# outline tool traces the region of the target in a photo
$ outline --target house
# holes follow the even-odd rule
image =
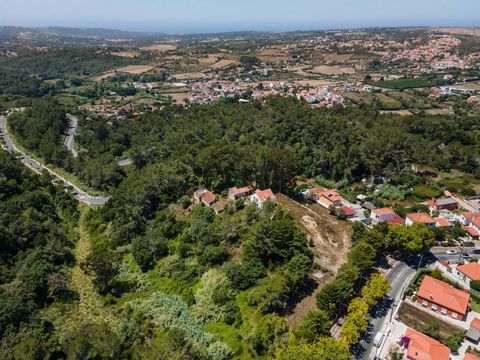
[[[471,353],[466,353],[464,357],[463,356],[463,360],[480,360],[480,357],[475,355]],[[467,338],[468,336],[468,331],[467,333]]]
[[[447,219],[440,217],[435,218],[434,219],[436,222],[436,227],[441,228],[449,228],[453,227],[453,224],[449,221]]]
[[[252,194],[253,192],[253,187],[251,186],[248,186],[240,188],[234,187],[229,189],[228,192],[228,198],[233,201],[243,198]]]
[[[223,212],[227,204],[227,202],[223,200],[220,200],[216,202],[211,206],[213,210],[214,210],[217,215]]]
[[[393,209],[389,208],[379,208],[371,211],[371,213],[370,218],[375,222],[383,222],[396,216],[398,216],[394,211]]]
[[[412,329],[407,328],[405,332],[404,337],[409,339],[407,347],[407,354],[406,358],[409,360],[448,360],[450,357],[450,349],[438,341]]]
[[[464,229],[467,233],[472,239],[479,239],[480,237],[480,232],[475,229],[474,227],[470,226],[465,226]]]
[[[458,219],[462,225],[467,226],[468,226],[473,219],[473,218],[478,216],[476,213],[472,212],[463,212],[458,218]]]
[[[454,199],[449,197],[450,198],[441,198],[437,199],[433,198],[429,201],[428,200],[428,204],[431,210],[453,210],[458,208],[458,203]]]
[[[471,321],[469,329],[467,332],[466,336],[468,339],[476,344],[478,344],[478,343],[480,339],[480,319],[476,318],[475,318]],[[463,358],[467,360],[467,357]],[[473,358],[476,359],[480,359],[478,358]]]
[[[396,214],[395,213],[395,216],[384,221],[388,224],[391,225],[401,225],[405,223],[405,219]]]
[[[473,280],[480,280],[480,265],[476,262],[471,262],[473,263],[462,264],[457,266],[455,270],[456,270],[456,274],[462,282],[464,282],[469,288],[470,286],[470,282]]]
[[[432,310],[457,320],[464,320],[468,311],[470,295],[468,292],[457,289],[451,286],[447,283],[436,279],[427,275],[424,278],[417,292],[417,303]]]
[[[347,218],[351,218],[356,216],[356,212],[354,210],[347,206],[342,206],[338,208],[337,207],[337,211],[340,211],[344,213]]]
[[[408,227],[416,223],[421,223],[425,224],[428,228],[435,228],[436,226],[436,220],[432,218],[429,214],[420,212],[421,213],[415,213],[407,214],[406,221],[405,219],[405,223]]]
[[[340,194],[336,190],[332,189],[327,189],[323,187],[315,187],[317,188],[310,189],[305,192],[306,194],[311,196],[314,201],[326,208],[333,206],[338,207],[342,206],[342,198]]]
[[[257,189],[253,195],[250,197],[251,201],[257,204],[257,207],[262,208],[264,203],[269,200],[275,203],[276,198],[271,189],[261,190]]]
[[[194,192],[194,201],[197,203],[203,203],[205,206],[210,207],[216,202],[216,198],[215,195],[206,189],[198,189],[198,190]]]
[[[372,211],[375,209],[375,205],[372,203],[370,202],[366,202],[361,206],[365,209],[371,212]]]

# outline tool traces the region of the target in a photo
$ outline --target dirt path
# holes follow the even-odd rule
[[[119,330],[119,320],[111,310],[105,307],[102,298],[96,291],[91,276],[85,273],[80,266],[87,258],[90,252],[90,238],[84,222],[89,208],[86,206],[80,206],[80,210],[81,214],[77,230],[79,237],[74,253],[76,260],[76,264],[72,270],[71,279],[71,288],[79,294],[78,306],[72,306],[71,309],[55,320],[55,326],[61,338],[68,337],[68,334],[77,329],[83,324],[90,323],[101,324],[105,324],[111,329],[115,331]]]

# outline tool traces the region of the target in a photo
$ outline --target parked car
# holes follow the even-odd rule
[[[457,251],[453,250],[447,250],[446,253],[448,255],[456,255],[457,253]]]
[[[473,252],[473,254],[480,254],[480,249],[474,249]]]
[[[466,253],[463,253],[459,256],[463,259],[471,259],[472,257],[471,255]]]

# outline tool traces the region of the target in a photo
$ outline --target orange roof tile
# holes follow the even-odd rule
[[[429,214],[425,213],[412,213],[407,215],[407,218],[409,218],[415,223],[425,223],[427,224],[436,222]]]
[[[206,191],[201,197],[201,201],[205,202],[209,204],[215,201],[216,198],[214,194],[209,191]]]
[[[480,319],[478,318],[474,318],[471,322],[470,326],[480,330]]]
[[[456,269],[464,274],[469,278],[473,280],[480,280],[480,264],[476,263],[477,262],[467,263],[469,264],[458,265]]]
[[[440,217],[436,217],[438,218],[434,218],[439,227],[451,227],[452,225],[447,219]]]
[[[394,214],[395,213],[393,209],[389,208],[377,208],[379,209],[375,209],[371,212],[373,212],[378,215],[381,216],[392,214]]]
[[[480,360],[480,357],[473,355],[475,354],[470,353],[466,353],[463,359],[464,360]]]
[[[480,234],[476,229],[471,226],[465,226],[464,228],[471,236],[476,237],[480,236]]]
[[[267,189],[265,190],[256,190],[256,192],[257,196],[261,203],[262,202],[263,202],[270,199],[275,199],[275,197],[271,189]]]
[[[409,338],[410,342],[408,346],[407,358],[414,360],[448,360],[450,356],[450,349],[446,346],[442,344],[438,341],[416,331],[408,327],[404,335]]]
[[[418,290],[418,296],[448,309],[452,310],[462,315],[466,314],[469,302],[470,294],[467,292],[457,289],[442,281],[433,278],[429,276],[425,276]]]

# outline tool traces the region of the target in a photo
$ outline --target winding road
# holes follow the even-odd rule
[[[66,188],[70,188],[70,191],[77,200],[92,206],[99,206],[103,205],[108,201],[110,197],[98,196],[91,196],[69,181],[59,174],[20,150],[14,143],[8,133],[7,124],[7,118],[4,116],[0,116],[0,140],[4,140],[1,147],[13,154],[17,154],[21,162],[27,167],[37,173],[41,173],[44,169],[54,177],[54,182],[57,183],[62,182]],[[72,149],[73,147],[73,139],[72,141]]]

